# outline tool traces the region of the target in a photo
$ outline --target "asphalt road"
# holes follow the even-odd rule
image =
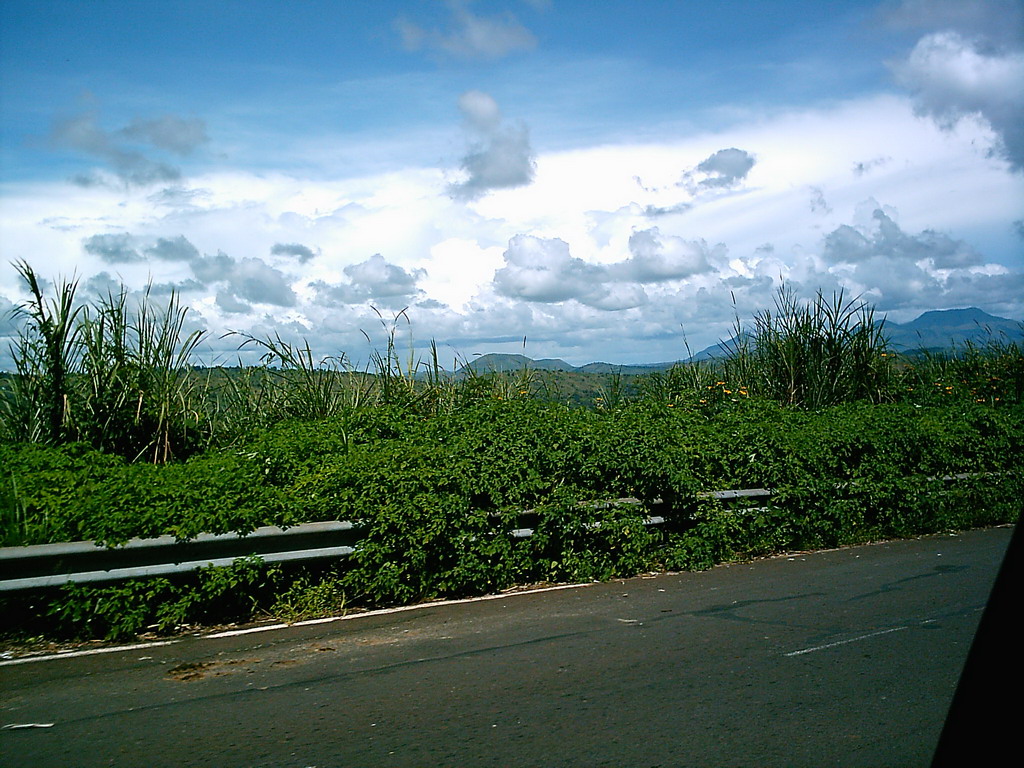
[[[1012,529],[1003,528],[765,560],[698,573],[666,575],[457,603],[234,636],[186,638],[167,645],[33,662],[0,664],[0,721],[6,725],[52,724],[0,731],[0,766],[62,766],[565,766],[927,766]]]

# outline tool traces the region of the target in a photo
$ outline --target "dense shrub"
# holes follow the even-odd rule
[[[86,539],[115,544],[131,538],[169,534],[185,540],[203,532],[249,532],[260,525],[347,518],[363,524],[363,542],[331,584],[362,605],[405,603],[434,597],[484,593],[531,581],[604,579],[654,568],[702,568],[733,557],[843,544],[1016,520],[1024,484],[1018,460],[1024,453],[1024,410],[967,403],[947,408],[853,403],[810,412],[751,397],[708,410],[699,404],[663,403],[647,399],[604,410],[585,410],[534,401],[483,400],[430,417],[393,408],[356,409],[326,420],[283,422],[234,448],[214,450],[173,465],[132,464],[77,443],[56,448],[29,444],[0,446],[0,500],[9,519],[7,544]],[[119,634],[144,622],[165,628],[193,616],[214,615],[220,597],[202,587],[158,580],[132,586],[66,589],[50,607],[60,627]],[[744,487],[772,488],[770,505],[744,512],[700,496],[701,491]],[[535,535],[518,541],[510,536],[526,509]],[[634,496],[641,504],[618,506],[592,502]],[[936,477],[971,472],[976,476],[950,485]],[[667,517],[659,529],[643,525],[648,513]],[[157,615],[143,605],[172,605]]]
[[[519,374],[447,376],[434,358],[421,370],[398,359],[393,324],[374,374],[351,371],[342,357],[319,361],[307,346],[291,346],[279,337],[245,340],[265,351],[263,368],[212,372],[203,384],[187,362],[198,336],[182,336],[185,312],[173,299],[163,311],[144,302],[131,313],[122,294],[81,312],[74,307],[74,284],[62,284],[55,299],[46,300],[31,269],[21,266],[34,298],[21,312],[28,322],[15,356],[19,372],[0,381],[0,546],[89,539],[114,546],[134,537],[172,535],[184,541],[202,533],[250,532],[257,527],[346,518],[361,524],[363,536],[355,554],[326,574],[312,569],[294,575],[248,562],[233,569],[98,588],[75,587],[0,604],[7,616],[54,631],[116,635],[266,609],[268,594],[283,616],[336,608],[344,596],[363,605],[407,603],[432,597],[484,593],[524,582],[612,578],[655,568],[704,568],[730,558],[1007,522],[1019,517],[1024,449],[1023,357],[1015,344],[915,360],[892,356],[868,306],[839,296],[802,306],[783,290],[774,311],[759,314],[749,335],[738,332],[732,356],[723,361],[683,365],[628,386],[615,376],[590,408],[576,408],[536,396],[537,382],[526,369]],[[771,502],[753,510],[731,509],[702,492],[731,488],[771,488]],[[533,536],[513,538],[527,511]],[[667,519],[658,529],[644,524],[653,513]],[[964,473],[972,476],[951,484],[940,478]]]

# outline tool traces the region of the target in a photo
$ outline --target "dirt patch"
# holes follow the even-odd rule
[[[214,662],[199,662],[197,663],[190,663],[180,664],[168,671],[167,676],[178,681],[186,681],[202,679],[212,667],[216,666]]]
[[[222,676],[236,671],[228,668],[243,665],[253,665],[261,663],[261,659],[248,658],[225,661],[216,661],[179,664],[167,672],[167,677],[184,682],[202,679],[208,676]]]

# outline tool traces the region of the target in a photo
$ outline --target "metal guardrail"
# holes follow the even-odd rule
[[[229,565],[238,558],[256,555],[266,562],[294,562],[347,556],[353,552],[359,538],[358,526],[345,520],[303,524],[285,529],[274,526],[260,528],[247,535],[230,534],[202,534],[192,540],[181,542],[171,536],[146,539],[134,539],[121,546],[113,547],[100,546],[88,541],[0,548],[0,593],[56,586],[69,582],[84,583],[106,582],[187,572],[204,567]]]
[[[183,543],[172,536],[131,540],[122,546],[106,547],[88,541],[0,548],[0,594],[58,586],[68,583],[99,583],[188,572],[204,567],[229,565],[238,558],[256,556],[269,563],[297,562],[346,557],[354,552],[362,536],[359,523],[347,521],[330,521],[302,524],[285,529],[274,526],[262,527],[248,534],[204,534]],[[712,499],[734,505],[748,512],[763,511],[766,507],[753,505],[772,496],[772,491],[758,488],[702,492],[697,499]],[[622,498],[591,503],[600,508],[643,504],[638,498]],[[511,537],[521,539],[533,536],[535,528],[525,526],[508,531]],[[982,476],[973,473],[927,478],[947,482]],[[646,525],[663,525],[667,520],[662,516],[648,516],[643,519]],[[533,509],[519,513],[521,523],[538,514]],[[663,502],[655,498],[651,507]]]
[[[194,539],[182,542],[171,536],[132,540],[120,546],[108,547],[85,541],[0,548],[0,594],[59,586],[68,583],[100,583],[188,572],[204,567],[229,565],[238,558],[256,556],[268,563],[295,562],[342,558],[354,553],[362,535],[358,524],[350,521],[329,521],[303,524],[285,529],[275,526],[262,527],[248,534],[202,534]],[[699,496],[727,501],[768,497],[771,492],[764,489],[708,492]],[[603,506],[641,505],[640,499],[625,498],[594,503]],[[519,539],[532,537],[534,528],[522,527],[508,531],[510,536]],[[664,524],[665,517],[649,516],[643,521],[650,526]],[[537,513],[527,509],[519,515],[524,522]]]

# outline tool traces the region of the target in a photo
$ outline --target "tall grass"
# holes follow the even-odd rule
[[[56,286],[56,295],[49,299],[45,298],[40,280],[27,262],[20,261],[13,264],[30,292],[30,299],[17,308],[16,313],[24,322],[17,342],[11,349],[16,372],[6,397],[1,404],[4,431],[10,439],[18,441],[57,443],[64,442],[70,434],[69,415],[70,404],[69,393],[70,380],[74,373],[81,307],[76,305],[77,280],[60,280]]]
[[[58,444],[79,440],[134,460],[143,459],[162,464],[197,446],[201,419],[191,358],[206,332],[197,330],[185,334],[186,309],[173,292],[165,306],[157,307],[147,291],[134,311],[129,308],[124,290],[89,306],[76,301],[77,281],[58,280],[54,298],[45,299],[39,277],[25,261],[15,265],[31,297],[17,309],[23,325],[11,350],[16,372],[0,404],[0,432],[7,441]]]
[[[246,334],[235,334],[244,338],[240,347],[255,346],[262,350],[258,372],[244,368],[245,376],[228,378],[233,407],[249,412],[260,411],[275,418],[321,419],[335,416],[348,408],[358,407],[366,401],[367,385],[350,367],[345,355],[317,358],[306,340],[301,345],[291,344],[275,333],[272,337],[259,338]]]
[[[199,382],[191,367],[193,354],[205,335],[203,331],[184,332],[187,312],[173,291],[165,306],[156,306],[147,290],[134,311],[128,309],[126,292],[111,294],[82,313],[80,327],[80,353],[81,375],[76,421],[81,437],[100,448],[132,458],[164,463],[199,444],[201,426]]]
[[[880,402],[892,398],[896,377],[895,356],[891,354],[884,332],[884,320],[876,320],[872,305],[858,299],[847,299],[842,289],[827,298],[819,291],[811,302],[801,303],[791,288],[784,286],[775,295],[774,310],[766,309],[754,314],[752,329],[746,330],[737,319],[734,338],[727,346],[728,354],[722,364],[723,378],[746,388],[750,395],[760,395],[788,405],[816,408],[858,400]]]
[[[364,369],[359,371],[345,354],[317,356],[307,341],[292,343],[277,334],[261,338],[236,332],[240,346],[259,349],[259,365],[197,371],[192,363],[205,331],[187,329],[187,311],[174,293],[159,304],[148,290],[134,306],[124,288],[88,305],[78,300],[76,280],[56,280],[48,297],[43,282],[26,261],[15,264],[30,297],[17,310],[22,326],[12,348],[15,374],[0,378],[0,441],[60,444],[78,440],[133,461],[165,463],[216,445],[228,445],[283,419],[314,420],[334,417],[365,408],[390,407],[426,416],[452,412],[482,399],[507,400],[545,396],[545,384],[529,366],[515,372],[481,372],[455,358],[450,371],[442,365],[437,344],[432,341],[425,356],[417,356],[406,309],[389,318],[377,313],[386,341],[372,351]],[[785,285],[776,295],[773,307],[754,314],[750,327],[738,321],[723,358],[689,363],[633,381],[613,375],[592,404],[611,411],[638,397],[656,403],[714,405],[757,395],[794,407],[816,409],[847,401],[928,400],[956,396],[993,404],[1020,403],[1024,394],[1024,355],[1019,344],[1000,341],[912,358],[896,356],[888,347],[883,325],[867,302],[847,298],[842,291],[803,302]]]

